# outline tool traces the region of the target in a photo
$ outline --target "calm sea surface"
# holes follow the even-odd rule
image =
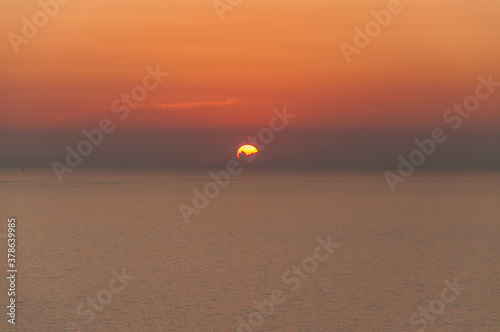
[[[381,172],[297,171],[265,171],[247,170],[231,179],[230,183],[186,224],[178,208],[181,203],[192,206],[193,188],[202,189],[211,180],[207,171],[129,170],[76,170],[59,183],[52,170],[0,170],[0,236],[1,277],[0,331],[124,331],[238,331],[282,331],[414,331],[424,328],[428,331],[500,331],[500,172],[418,172],[391,193]],[[6,241],[7,217],[17,218],[16,234],[17,244],[16,327],[7,323]],[[326,242],[328,237],[341,246],[328,250],[318,246],[318,237]],[[271,316],[261,315],[255,303],[262,303]]]

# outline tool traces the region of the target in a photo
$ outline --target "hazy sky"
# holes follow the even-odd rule
[[[110,117],[118,126],[85,162],[84,166],[135,166],[212,167],[228,157],[233,158],[237,147],[248,135],[269,124],[273,108],[286,106],[298,118],[259,156],[261,165],[288,167],[385,167],[402,154],[410,153],[415,138],[424,138],[433,127],[444,127],[443,112],[475,92],[478,76],[491,74],[500,82],[500,0],[401,0],[402,12],[392,16],[391,22],[348,64],[339,46],[342,41],[354,45],[355,26],[363,28],[373,18],[370,12],[387,9],[387,1],[315,0],[244,0],[220,20],[211,0],[81,1],[73,0],[62,6],[34,36],[18,46],[18,54],[12,47],[8,33],[22,35],[23,17],[31,21],[40,8],[39,1],[21,1],[5,0],[0,5],[0,84],[0,166],[17,167],[49,166],[52,159],[64,159],[66,145],[76,145],[82,137],[81,130],[97,127],[101,118]],[[500,87],[454,134],[429,164],[438,167],[498,167],[498,133],[500,129]],[[147,65],[171,73],[122,121],[111,110],[111,103],[143,81]]]

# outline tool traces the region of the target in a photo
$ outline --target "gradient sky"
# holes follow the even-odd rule
[[[204,167],[213,165],[234,153],[234,149],[251,131],[268,125],[272,108],[287,105],[290,112],[298,115],[280,148],[274,148],[275,160],[284,152],[296,152],[295,162],[289,160],[282,166],[291,166],[310,151],[334,151],[345,160],[353,160],[346,167],[356,167],[360,152],[353,148],[346,148],[346,141],[355,146],[371,142],[381,142],[375,147],[383,155],[363,162],[379,167],[378,158],[396,158],[403,139],[410,145],[415,137],[407,134],[413,130],[423,136],[431,128],[443,126],[443,112],[473,92],[479,75],[493,74],[500,82],[500,0],[402,0],[403,11],[359,54],[348,65],[339,46],[341,42],[353,43],[355,25],[362,27],[373,18],[369,11],[385,9],[388,1],[314,0],[245,0],[221,21],[210,0],[83,1],[73,0],[59,10],[29,43],[21,45],[16,55],[6,35],[10,32],[21,34],[22,16],[30,18],[40,9],[38,2],[5,0],[0,5],[0,95],[0,166],[51,166],[45,162],[54,158],[64,158],[66,145],[77,144],[82,129],[96,127],[102,117],[118,118],[110,109],[111,102],[141,82],[147,66],[157,65],[170,74],[127,119],[119,123],[115,136],[125,135],[132,141],[158,142],[170,138],[179,142],[167,159],[154,160],[158,143],[144,153],[151,156],[150,166]],[[470,153],[485,152],[476,158],[487,160],[488,167],[494,167],[498,160],[485,157],[497,152],[498,138],[493,143],[490,138],[500,131],[500,89],[467,121],[452,146],[466,137]],[[137,154],[125,148],[123,141],[113,138],[89,158],[87,165],[107,165],[105,158],[121,161],[112,166],[133,165]],[[204,150],[206,145],[217,151],[202,158],[190,156]],[[325,134],[313,136],[304,133],[320,130]],[[336,163],[319,163],[315,165],[340,166]]]

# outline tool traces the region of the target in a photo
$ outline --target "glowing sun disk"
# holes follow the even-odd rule
[[[249,156],[255,153],[257,153],[259,152],[255,146],[247,144],[240,147],[237,152],[237,156],[238,158],[240,157],[240,153],[244,152],[246,156]]]

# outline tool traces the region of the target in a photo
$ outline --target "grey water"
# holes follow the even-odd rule
[[[15,169],[0,169],[0,207],[2,223],[0,227],[1,277],[0,331],[418,331],[500,331],[500,172],[419,171],[391,192],[381,171],[320,171],[244,170],[208,201],[208,205],[190,216],[190,224],[186,223],[179,209],[180,204],[193,207],[194,188],[203,189],[211,180],[207,170],[101,170],[77,169],[60,183],[50,169],[35,169],[25,172]],[[15,327],[7,322],[7,220],[16,217],[17,306]],[[326,246],[329,237],[335,248]]]

